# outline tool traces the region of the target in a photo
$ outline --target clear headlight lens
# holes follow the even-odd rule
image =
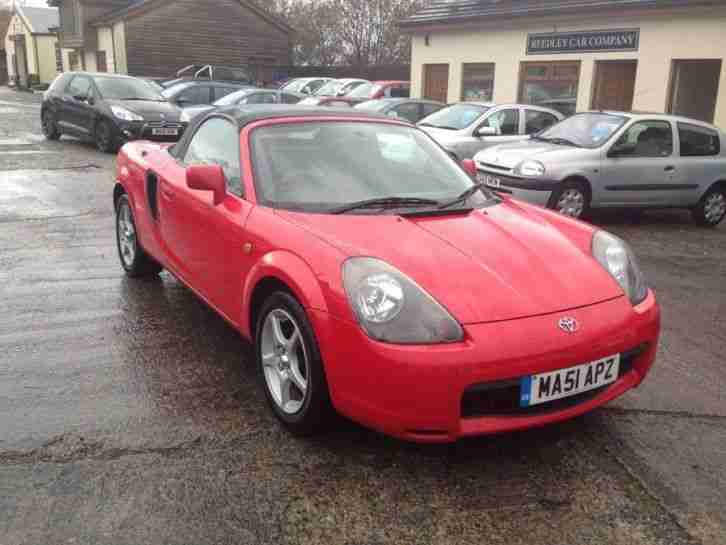
[[[129,121],[143,121],[143,117],[125,108],[118,106],[111,106],[111,110],[114,116],[120,120]]]
[[[517,170],[521,175],[531,177],[539,177],[544,175],[546,171],[545,167],[542,163],[538,161],[528,160],[520,164]]]
[[[592,253],[596,260],[606,269],[622,288],[633,305],[639,304],[647,297],[648,287],[646,280],[630,247],[621,239],[605,231],[597,231],[593,237],[592,246]]]
[[[343,280],[347,296],[357,320],[366,333],[375,340],[395,344],[432,344],[456,342],[463,339],[463,330],[458,322],[434,299],[411,279],[386,262],[374,258],[360,257],[348,259],[343,266]]]

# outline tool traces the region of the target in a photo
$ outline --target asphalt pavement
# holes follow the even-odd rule
[[[326,435],[312,439],[293,438],[275,422],[256,383],[250,348],[227,324],[166,272],[156,280],[135,281],[125,278],[117,261],[111,198],[114,158],[72,138],[46,143],[39,129],[40,96],[0,89],[0,544],[233,544],[250,543],[469,544],[724,544],[726,537],[726,228],[700,230],[683,211],[649,212],[639,217],[620,213],[600,214],[593,221],[631,242],[663,306],[663,331],[657,364],[643,386],[602,409],[574,421],[529,432],[467,440],[446,447],[406,444],[344,421]]]

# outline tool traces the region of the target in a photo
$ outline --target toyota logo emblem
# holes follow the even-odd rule
[[[574,333],[579,330],[579,325],[578,321],[574,318],[570,317],[564,317],[560,319],[558,324],[560,329],[568,333]]]

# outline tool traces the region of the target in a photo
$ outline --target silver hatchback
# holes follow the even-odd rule
[[[611,207],[647,208],[652,207],[679,207],[691,209],[695,219],[700,225],[717,226],[726,216],[726,134],[710,124],[682,117],[659,114],[640,114],[613,112],[588,112],[574,115],[522,142],[501,145],[486,149],[475,156],[479,180],[492,188],[513,194],[516,198],[549,207],[569,216],[582,217],[590,208]]]
[[[422,119],[417,125],[433,138],[457,160],[470,159],[481,150],[498,144],[526,139],[528,135],[536,133],[560,121],[564,116],[557,111],[532,105],[508,104],[500,105],[484,102],[464,102],[448,106]]]

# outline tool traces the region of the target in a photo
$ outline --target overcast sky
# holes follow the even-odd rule
[[[46,0],[18,0],[18,3],[27,5],[29,6],[48,7]],[[0,0],[0,6],[6,7],[12,5],[12,0]]]

